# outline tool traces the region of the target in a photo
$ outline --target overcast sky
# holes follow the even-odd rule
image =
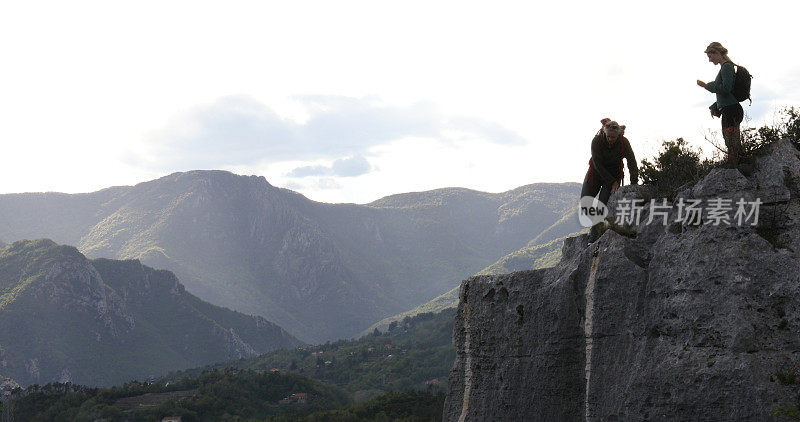
[[[748,67],[753,76],[753,106],[744,106],[753,126],[772,121],[779,107],[800,104],[800,57],[796,54],[798,2],[596,2],[449,2],[419,1],[388,2],[376,1],[134,2],[16,2],[0,6],[0,193],[39,191],[86,192],[109,186],[134,184],[179,171],[198,169],[225,169],[240,174],[264,175],[271,184],[296,190],[317,201],[366,203],[389,194],[454,186],[497,192],[536,182],[581,182],[586,171],[591,139],[605,116],[628,126],[626,133],[639,159],[652,156],[662,140],[683,137],[710,153],[703,134],[720,129],[706,111],[714,96],[695,85],[695,79],[713,80],[718,70],[702,53],[709,41],[722,41],[734,61]]]

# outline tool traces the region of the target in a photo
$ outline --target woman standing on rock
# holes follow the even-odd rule
[[[713,82],[704,82],[697,79],[697,85],[711,92],[716,94],[716,102],[709,107],[712,117],[721,117],[723,138],[728,151],[728,160],[734,166],[738,164],[741,151],[741,142],[740,127],[744,114],[743,110],[733,93],[735,81],[735,63],[727,56],[728,50],[718,42],[711,42],[705,51],[709,61],[715,65],[721,65],[720,71]]]

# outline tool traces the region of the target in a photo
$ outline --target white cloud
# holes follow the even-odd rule
[[[524,144],[523,139],[512,131],[497,124],[474,118],[444,116],[430,103],[419,103],[408,106],[386,106],[374,97],[365,99],[337,96],[305,96],[295,98],[305,106],[308,118],[302,123],[279,116],[275,111],[249,96],[228,96],[207,105],[198,106],[174,118],[162,129],[150,135],[147,140],[144,153],[133,154],[130,162],[165,171],[251,166],[255,164],[296,160],[337,159],[329,169],[319,166],[302,166],[291,173],[297,178],[325,173],[336,176],[354,176],[369,172],[369,166],[362,154],[369,148],[407,137],[427,137],[443,139],[457,144],[461,141],[451,133],[500,144]]]
[[[316,199],[335,201],[367,200],[397,192],[450,185],[499,190],[539,181],[580,181],[585,171],[589,141],[602,117],[608,116],[628,125],[628,135],[640,159],[664,140],[681,136],[697,146],[705,146],[701,134],[720,125],[705,111],[713,96],[693,84],[696,79],[712,80],[718,69],[707,62],[702,51],[710,41],[720,41],[731,50],[731,58],[753,72],[753,107],[745,106],[755,125],[771,120],[776,107],[800,104],[800,56],[790,53],[800,2],[729,1],[724,9],[713,3],[678,1],[661,4],[629,1],[593,2],[434,2],[302,1],[285,3],[237,1],[223,3],[142,1],[133,6],[101,1],[45,2],[10,3],[0,15],[0,38],[13,41],[3,49],[6,66],[0,67],[0,192],[39,191],[88,191],[115,184],[132,184],[174,171],[202,168],[219,168],[265,175],[273,184],[304,183],[302,192]],[[332,163],[358,156],[368,161],[372,170],[357,177],[338,177]],[[320,175],[295,178],[285,176],[296,168],[321,166]],[[745,29],[730,23],[742,20],[742,10],[747,11]]]
[[[288,177],[295,178],[301,178],[313,176],[356,177],[370,172],[374,169],[370,164],[367,159],[360,155],[336,160],[331,166],[320,165],[297,167],[287,174]]]

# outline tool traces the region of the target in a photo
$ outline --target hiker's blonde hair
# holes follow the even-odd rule
[[[725,62],[726,61],[736,65],[729,57],[727,54],[728,53],[728,49],[724,47],[721,43],[717,42],[712,42],[706,47],[705,53],[720,53]]]

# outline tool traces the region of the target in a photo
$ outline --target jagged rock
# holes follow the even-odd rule
[[[630,224],[639,235],[633,240],[609,230],[594,244],[587,246],[584,234],[564,241],[562,261],[553,268],[495,276],[474,277],[462,283],[453,337],[457,353],[443,415],[444,421],[525,420],[770,420],[775,407],[796,405],[798,386],[784,385],[775,374],[800,364],[800,207],[795,175],[800,174],[800,156],[788,142],[780,142],[758,159],[755,172],[747,179],[735,170],[718,170],[682,194],[684,199],[757,198],[766,191],[783,192],[785,209],[780,218],[763,218],[755,225],[716,225],[706,216],[699,225],[675,223],[676,209],[670,211],[666,224],[647,222],[650,214],[645,211],[639,224]],[[642,187],[630,186],[619,190],[612,201],[648,197]]]
[[[779,142],[769,146],[766,155],[760,159],[758,171],[753,176],[754,182],[762,192],[774,192],[779,199],[787,199],[793,196],[800,196],[800,169],[795,165],[800,158],[800,152],[788,142]]]
[[[753,183],[748,180],[739,170],[735,169],[715,168],[708,175],[697,183],[692,189],[692,197],[697,198],[728,197],[741,197],[742,192],[753,190]]]

